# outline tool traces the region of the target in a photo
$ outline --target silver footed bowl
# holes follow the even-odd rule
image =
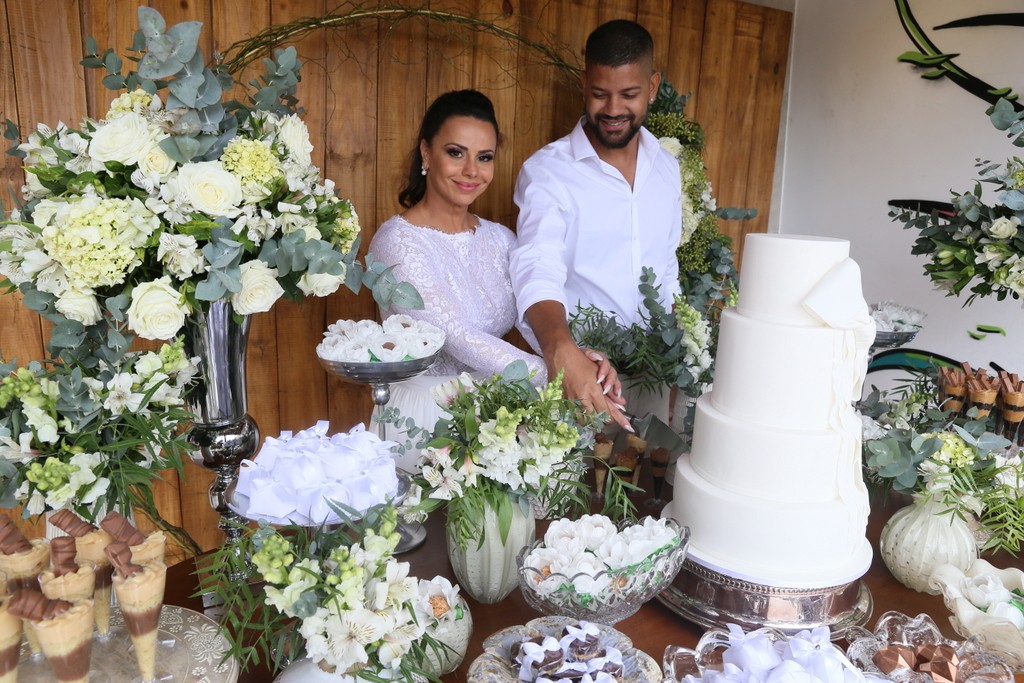
[[[527,603],[534,609],[546,615],[559,615],[597,623],[612,625],[636,613],[642,605],[662,590],[676,577],[684,562],[690,534],[689,527],[680,527],[674,520],[668,519],[667,523],[677,534],[680,543],[662,549],[635,565],[600,571],[595,575],[584,572],[571,576],[554,573],[546,573],[525,563],[528,555],[536,548],[544,545],[544,540],[539,540],[523,548],[517,556],[520,589]],[[620,528],[634,524],[634,522],[619,523]]]
[[[873,354],[884,350],[901,347],[911,342],[916,336],[919,330],[896,331],[881,331],[876,331],[875,339],[870,348],[870,353]]]
[[[394,383],[410,379],[423,373],[434,363],[440,351],[422,358],[392,362],[358,362],[330,360],[317,356],[321,364],[327,372],[352,383],[363,384]]]

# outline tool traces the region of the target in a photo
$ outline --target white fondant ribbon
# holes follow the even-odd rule
[[[817,284],[803,301],[803,308],[824,324],[841,333],[836,336],[832,379],[833,399],[829,417],[830,426],[840,435],[842,454],[837,463],[836,482],[839,496],[846,506],[849,523],[857,529],[866,525],[868,510],[867,490],[862,478],[860,453],[861,423],[851,404],[861,397],[870,349],[875,337],[875,324],[863,296],[859,266],[851,259],[845,259],[832,268]]]

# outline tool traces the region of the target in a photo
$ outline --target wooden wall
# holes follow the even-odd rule
[[[473,86],[492,96],[505,137],[493,185],[474,209],[482,215],[514,227],[513,185],[517,168],[530,153],[572,128],[581,110],[581,95],[559,70],[539,63],[535,54],[491,36],[432,22],[413,20],[392,25],[376,21],[311,34],[296,45],[305,64],[299,95],[315,147],[314,160],[343,196],[352,199],[361,219],[365,246],[378,224],[398,210],[396,195],[421,114],[430,100],[448,90]],[[766,230],[792,14],[733,0],[432,0],[428,6],[477,16],[541,42],[560,44],[578,56],[591,28],[614,17],[636,19],[654,34],[657,64],[681,93],[693,93],[686,112],[706,127],[708,167],[719,206],[755,207],[758,219],[723,225],[732,237]],[[0,117],[18,122],[24,134],[38,122],[78,124],[84,116],[102,117],[113,95],[99,83],[101,74],[79,66],[85,36],[95,36],[101,48],[131,45],[137,0],[0,0]],[[303,428],[325,417],[337,431],[368,420],[371,405],[368,390],[343,384],[321,371],[313,351],[328,323],[340,318],[368,318],[376,315],[372,298],[346,292],[298,305],[281,301],[272,312],[256,316],[251,335],[248,369],[250,410],[265,435]],[[322,16],[337,6],[333,0],[150,0],[170,24],[193,19],[204,23],[202,46],[208,56],[265,27],[307,16]],[[168,481],[157,494],[166,517],[185,526],[204,548],[217,544],[216,518],[206,500],[207,472],[189,465],[187,482]],[[0,297],[0,354],[23,362],[43,356],[46,326],[13,296]],[[0,166],[1,198],[24,182],[16,158],[5,156]]]

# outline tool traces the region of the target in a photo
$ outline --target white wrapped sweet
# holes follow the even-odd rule
[[[435,354],[443,347],[445,336],[441,330],[432,324],[404,315],[394,315],[385,320],[383,326],[371,320],[340,320],[328,326],[323,340],[316,348],[318,356],[327,360],[345,362],[393,362],[423,358]]]
[[[339,522],[339,517],[330,509],[329,500],[361,511],[394,498],[398,491],[398,480],[394,457],[391,451],[394,442],[384,441],[358,424],[349,432],[327,436],[329,422],[321,421],[312,427],[293,434],[287,430],[278,437],[268,437],[255,460],[242,461],[235,493],[245,500],[242,515],[254,519],[264,519],[276,523],[318,524]]]
[[[862,672],[854,666],[841,650],[831,643],[829,630],[826,626],[804,631],[776,643],[764,628],[746,633],[738,626],[729,623],[728,646],[722,653],[723,670],[706,670],[700,678],[690,675],[683,677],[683,683],[857,683],[886,681],[887,679]]]

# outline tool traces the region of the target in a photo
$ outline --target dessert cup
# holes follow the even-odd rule
[[[113,569],[105,553],[105,549],[114,539],[104,530],[96,529],[76,538],[77,556],[79,560],[87,561],[93,564],[95,580],[94,597],[94,615],[97,631],[101,638],[108,637],[110,629],[111,590],[111,581]]]
[[[158,530],[148,534],[145,541],[141,544],[129,546],[131,550],[131,561],[136,564],[145,564],[151,562],[163,563],[165,558],[166,537],[163,531]]]
[[[21,589],[39,590],[39,574],[49,561],[49,542],[45,539],[32,539],[30,542],[32,549],[11,554],[0,553],[0,569],[7,577],[7,591],[10,595]],[[37,655],[41,652],[40,645],[33,624],[26,620],[23,625],[26,638],[28,642],[33,655]]]
[[[58,576],[52,568],[44,570],[40,575],[40,585],[43,593],[47,598],[55,600],[60,599],[75,603],[93,598],[96,578],[94,567],[91,562],[79,562],[77,571]]]
[[[91,600],[83,600],[50,619],[45,619],[34,623],[42,650],[57,681],[61,683],[88,683],[93,627],[93,604]]]
[[[113,579],[113,587],[133,643],[142,681],[147,682],[155,680],[155,667],[158,627],[164,594],[166,577],[166,565],[158,561],[141,565],[143,570],[125,579],[116,574]]]
[[[20,618],[8,612],[7,607],[8,598],[4,598],[0,605],[0,683],[16,683],[23,626]]]

